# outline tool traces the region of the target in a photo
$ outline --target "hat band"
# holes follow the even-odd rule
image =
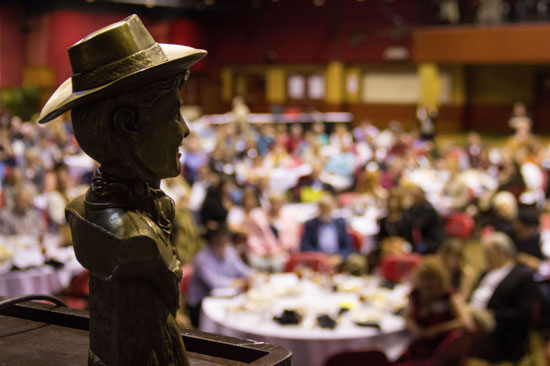
[[[78,73],[72,75],[72,82],[73,92],[83,91],[95,88],[136,72],[159,64],[169,60],[158,43],[156,43],[149,48],[131,55],[123,59],[96,68],[88,72]]]

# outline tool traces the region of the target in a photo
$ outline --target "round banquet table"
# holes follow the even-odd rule
[[[42,248],[35,243],[36,239],[28,237],[1,237],[0,245],[9,249],[13,256],[10,260],[0,263],[0,296],[12,297],[30,294],[44,294],[55,295],[68,286],[72,278],[85,270],[77,260],[72,247],[57,247],[58,238],[50,237],[44,238]],[[60,267],[54,267],[44,263],[49,260],[53,260],[64,264]],[[12,265],[19,268],[23,270],[11,270]]]
[[[380,350],[385,353],[389,360],[396,360],[411,342],[403,318],[392,314],[393,304],[405,301],[408,290],[401,287],[391,290],[371,286],[364,286],[357,291],[335,291],[329,286],[324,286],[305,279],[300,280],[293,274],[271,275],[269,284],[254,288],[243,294],[232,297],[208,297],[203,301],[200,324],[200,329],[207,332],[268,343],[290,349],[293,353],[293,366],[322,366],[331,355],[347,351],[370,349]],[[273,316],[279,315],[286,309],[296,309],[304,315],[299,325],[281,325],[273,320]],[[316,322],[316,317],[321,314],[328,314],[336,318],[340,307],[350,307],[349,311],[339,316],[336,329],[321,328]],[[359,316],[367,314],[379,324],[379,328],[355,325]],[[343,285],[359,281],[352,279]]]

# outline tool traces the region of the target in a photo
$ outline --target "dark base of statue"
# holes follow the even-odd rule
[[[88,366],[190,366],[179,329],[173,316],[168,310],[157,291],[152,286],[142,280],[126,280],[104,281],[92,275],[90,279],[90,349],[88,361]]]

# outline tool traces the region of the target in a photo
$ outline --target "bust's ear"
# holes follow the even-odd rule
[[[135,113],[133,109],[127,108],[121,108],[115,112],[113,118],[114,124],[116,129],[124,135],[128,136],[132,141],[137,142],[141,140],[141,136],[138,130],[137,125],[137,118]]]

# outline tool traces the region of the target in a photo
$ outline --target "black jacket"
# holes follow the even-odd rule
[[[487,309],[493,312],[496,322],[496,327],[491,337],[502,353],[503,360],[516,360],[521,358],[527,351],[530,323],[534,306],[537,300],[538,293],[533,278],[533,274],[532,270],[522,265],[518,264],[512,270],[502,281],[496,288],[487,305]],[[485,272],[480,278],[480,283],[485,276]]]

